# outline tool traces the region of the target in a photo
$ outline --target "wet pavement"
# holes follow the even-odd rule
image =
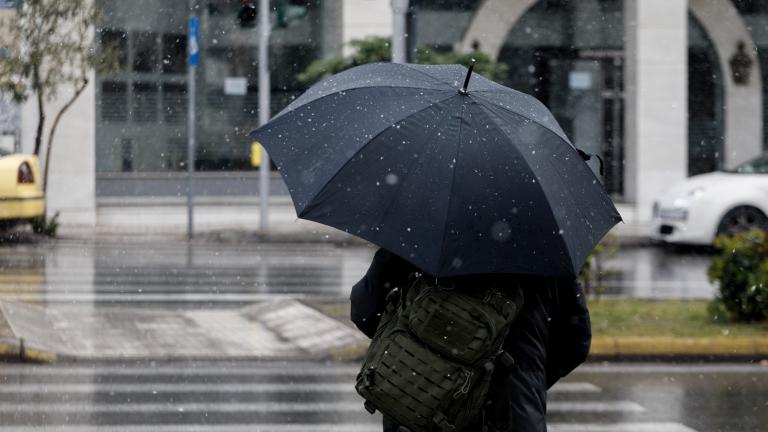
[[[94,241],[72,240],[19,244],[0,248],[0,310],[8,325],[0,325],[0,333],[11,333],[10,343],[50,354],[66,359],[236,359],[333,358],[365,345],[366,339],[347,322],[339,322],[304,304],[307,299],[316,303],[346,301],[351,287],[365,273],[375,249],[361,244],[343,246],[336,243],[231,243],[151,237],[140,239],[126,238]],[[607,296],[710,298],[714,292],[705,275],[711,256],[646,247],[623,249],[603,262],[601,279],[592,293]]]
[[[194,243],[159,239],[147,241],[85,241],[65,240],[48,243],[7,246],[0,248],[0,300],[12,300],[44,305],[56,304],[87,305],[102,307],[125,305],[168,308],[225,307],[243,306],[255,301],[282,296],[293,298],[319,297],[346,298],[350,288],[364,273],[374,252],[372,247],[325,244],[278,243],[248,244]],[[625,248],[605,260],[599,288],[592,290],[601,294],[650,298],[711,298],[716,290],[705,277],[712,255],[658,247]]]
[[[305,431],[364,432],[380,430],[378,415],[372,416],[365,411],[352,385],[359,366],[347,363],[305,362],[173,362],[139,363],[82,363],[48,366],[0,365],[0,430],[95,431],[249,431],[294,432]],[[548,393],[549,431],[554,432],[763,432],[768,421],[768,366],[721,364],[693,365],[654,364],[584,365]]]

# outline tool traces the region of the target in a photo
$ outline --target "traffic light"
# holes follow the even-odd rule
[[[237,16],[241,27],[255,27],[257,15],[257,8],[253,1],[254,0],[241,0],[241,8]]]

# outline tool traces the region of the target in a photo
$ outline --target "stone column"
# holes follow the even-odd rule
[[[392,10],[388,1],[378,0],[344,0],[343,5],[343,15],[342,40],[344,45],[342,51],[344,55],[350,55],[353,51],[349,44],[352,40],[375,36],[391,37],[392,33]]]
[[[625,53],[625,197],[635,204],[635,219],[641,223],[651,221],[653,200],[669,186],[686,178],[688,153],[687,92],[687,0],[625,0],[624,5],[626,42]]]

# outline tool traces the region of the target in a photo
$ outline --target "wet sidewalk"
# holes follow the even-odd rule
[[[14,302],[0,302],[0,313],[6,320],[5,337],[0,337],[0,352],[5,351],[13,358],[14,349],[19,351],[18,357],[30,360],[48,361],[63,360],[127,360],[134,359],[151,360],[228,359],[232,360],[261,359],[269,360],[294,358],[313,359],[337,358],[348,350],[358,350],[367,346],[367,338],[357,331],[295,300],[261,301],[245,308],[233,309],[204,309],[182,310],[123,308],[86,308],[75,306],[54,306],[46,307]]]

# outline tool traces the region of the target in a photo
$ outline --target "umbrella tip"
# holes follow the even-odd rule
[[[459,93],[463,95],[467,95],[468,93],[467,89],[468,85],[473,69],[475,65],[476,61],[473,57],[470,61],[470,63],[466,77],[464,83],[462,87],[459,91]]]

